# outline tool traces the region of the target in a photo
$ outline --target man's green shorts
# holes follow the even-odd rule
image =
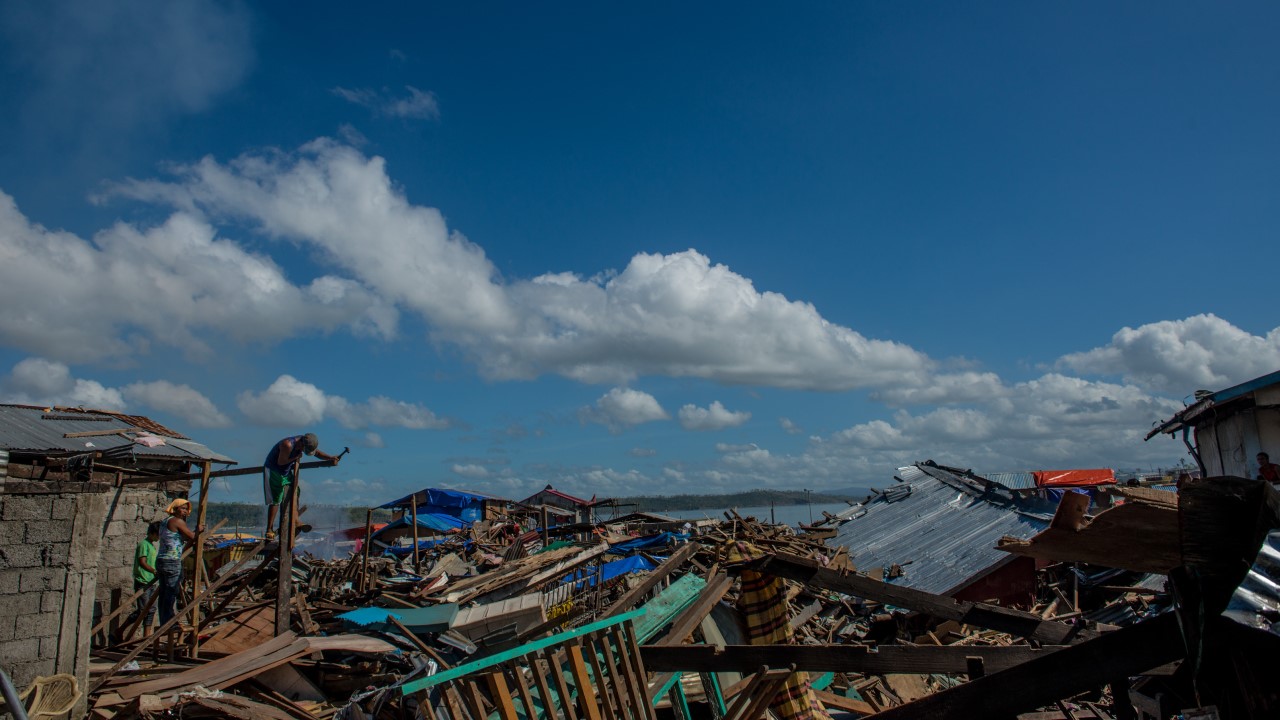
[[[266,505],[279,505],[283,501],[288,485],[293,482],[293,478],[289,475],[283,475],[273,470],[264,468],[264,497]]]

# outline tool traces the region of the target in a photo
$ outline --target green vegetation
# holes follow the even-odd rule
[[[779,490],[755,489],[739,493],[712,495],[637,496],[617,499],[620,512],[651,512],[711,509],[723,509],[733,507],[755,507],[839,503],[848,500],[860,500],[865,494],[836,494],[813,492],[806,493],[802,490]]]

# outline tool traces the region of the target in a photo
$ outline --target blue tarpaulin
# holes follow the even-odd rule
[[[420,518],[425,507],[427,513],[450,515],[468,522],[474,522],[482,519],[483,502],[490,498],[472,493],[447,489],[433,488],[426,488],[414,494],[408,495],[380,506],[384,509],[401,508],[408,509],[416,497]]]
[[[677,540],[687,540],[689,535],[667,532],[663,532],[655,535],[631,539],[624,542],[612,544],[608,552],[612,554],[625,554],[639,550],[655,547],[664,547]]]
[[[641,555],[630,557],[605,563],[600,567],[600,578],[605,582],[622,575],[636,572],[652,570],[657,566]],[[594,586],[596,579],[596,574],[590,571],[579,570],[566,576],[561,582],[581,582],[585,580],[587,586]]]
[[[438,533],[451,533],[462,529],[469,523],[459,518],[449,515],[437,513],[426,513],[420,512],[417,517],[418,526]],[[408,515],[388,524],[373,534],[372,538],[377,539],[394,531],[401,531],[406,528],[411,528],[411,519]]]

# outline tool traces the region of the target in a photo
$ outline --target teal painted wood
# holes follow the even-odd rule
[[[589,624],[575,629],[554,634],[546,638],[540,639],[474,662],[465,664],[401,686],[402,696],[406,696],[433,686],[477,672],[536,651],[640,617],[644,612],[644,607],[604,620]]]
[[[834,672],[827,672],[810,683],[812,688],[815,690],[824,690],[831,685],[834,680],[835,674]]]
[[[634,625],[638,643],[643,644],[651,639],[677,615],[693,602],[706,585],[706,581],[697,575],[689,573],[674,582],[656,597],[637,609],[644,614]]]

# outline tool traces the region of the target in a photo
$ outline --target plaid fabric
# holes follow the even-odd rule
[[[748,642],[753,645],[791,644],[792,634],[789,622],[785,581],[778,577],[744,569],[741,573],[742,586],[737,606],[745,621]],[[815,698],[811,690],[807,673],[796,671],[789,679],[770,706],[770,710],[781,720],[831,720]],[[766,556],[764,551],[748,543],[739,541],[730,543],[725,557],[729,564],[746,562]]]

